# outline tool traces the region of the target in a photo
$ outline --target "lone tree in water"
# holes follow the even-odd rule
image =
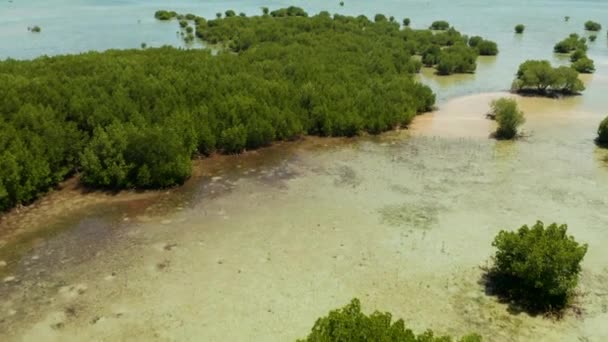
[[[367,315],[361,312],[361,305],[359,299],[353,299],[350,304],[340,309],[331,311],[328,316],[318,319],[314,325],[311,332],[306,339],[298,340],[298,342],[359,342],[378,341],[413,342],[445,342],[454,341],[450,336],[436,336],[431,330],[427,330],[424,334],[417,335],[411,330],[406,328],[403,320],[392,321],[392,315],[388,313],[375,312],[370,315]],[[481,337],[476,334],[470,334],[458,340],[460,342],[481,342]]]
[[[601,24],[598,23],[590,20],[585,23],[585,30],[590,31],[600,31],[602,27]]]
[[[546,227],[539,221],[531,227],[524,225],[516,231],[501,231],[496,237],[492,244],[497,249],[494,268],[490,272],[489,278],[492,289],[505,296],[531,312],[549,312],[558,313],[567,307],[574,294],[581,269],[580,265],[587,251],[587,245],[578,243],[572,236],[567,235],[567,225],[558,225],[554,223]]]
[[[597,132],[598,136],[596,140],[598,144],[599,145],[608,147],[608,115],[600,124]]]
[[[515,26],[515,32],[518,34],[522,34],[524,32],[525,28],[526,27],[522,24],[519,24]]]
[[[514,139],[517,135],[519,126],[525,123],[524,113],[518,108],[517,103],[514,99],[502,98],[501,99],[495,100],[491,103],[491,110],[490,117],[496,120],[498,127],[494,135],[499,139]]]

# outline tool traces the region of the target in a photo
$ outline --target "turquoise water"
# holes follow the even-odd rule
[[[344,7],[339,7],[339,1],[217,1],[142,1],[58,0],[52,1],[30,0],[3,0],[0,4],[0,58],[28,59],[43,55],[75,53],[91,50],[138,48],[145,42],[150,48],[167,44],[185,47],[178,34],[176,23],[157,22],[152,16],[157,9],[168,9],[183,13],[191,12],[206,17],[214,17],[216,13],[231,9],[251,15],[260,13],[260,7],[278,8],[293,5],[301,6],[312,14],[322,10],[354,15],[364,14],[371,17],[376,13],[392,15],[399,21],[410,16],[414,28],[426,28],[433,20],[446,19],[462,32],[472,35],[480,35],[498,42],[501,53],[498,57],[481,59],[476,74],[449,78],[423,77],[438,93],[440,101],[460,95],[508,89],[517,66],[525,59],[549,59],[556,63],[567,63],[567,59],[552,54],[553,45],[573,31],[584,35],[583,23],[590,19],[601,22],[608,17],[608,1],[596,0],[545,0],[527,1],[521,0],[499,1],[463,0],[407,1],[385,0],[372,1],[360,0],[347,1]],[[599,33],[597,42],[590,43],[589,57],[595,59],[597,71],[593,82],[600,80],[598,87],[590,87],[585,103],[608,90],[605,80],[608,75],[608,43],[605,29],[608,23],[604,22],[604,30]],[[518,22],[526,25],[525,35],[514,35],[513,28]],[[29,33],[27,27],[37,25],[43,29],[41,34]],[[568,23],[563,20],[566,15],[572,17]],[[591,103],[595,110],[602,106]]]

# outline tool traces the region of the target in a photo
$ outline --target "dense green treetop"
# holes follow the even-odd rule
[[[310,333],[306,339],[299,340],[299,342],[369,342],[373,341],[400,342],[450,342],[454,341],[465,342],[482,342],[481,336],[475,334],[471,334],[456,340],[448,336],[437,336],[433,331],[428,330],[424,333],[417,335],[411,330],[406,327],[404,321],[400,319],[395,321],[390,313],[375,312],[370,315],[361,312],[361,305],[359,299],[353,299],[351,303],[340,309],[331,311],[326,317],[319,318],[314,325]]]
[[[578,243],[573,237],[567,234],[567,226],[554,224],[546,226],[540,221],[531,227],[524,225],[516,231],[501,231],[494,240],[493,244],[497,249],[495,257],[495,267],[493,271],[499,281],[495,285],[506,291],[514,299],[520,301],[528,308],[536,310],[559,310],[565,308],[573,294],[578,282],[578,277],[581,270],[581,263],[587,251],[587,245]]]
[[[561,41],[557,43],[554,47],[554,52],[559,53],[570,53],[576,50],[580,50],[587,51],[586,38],[582,37],[575,33],[571,33],[568,37]]]
[[[585,30],[592,31],[600,31],[602,28],[601,24],[590,20],[585,23]]]
[[[513,90],[520,92],[532,92],[541,95],[549,96],[558,94],[565,95],[570,95],[577,94],[584,90],[585,88],[582,82],[578,77],[579,73],[571,67],[561,66],[556,68],[552,67],[549,61],[529,60],[520,65],[517,73],[517,77],[513,84]]]
[[[430,29],[433,30],[446,30],[450,28],[450,24],[447,21],[441,20],[437,21],[435,21],[431,24]]]
[[[525,28],[526,27],[522,24],[519,24],[515,26],[515,32],[518,34],[522,34],[524,32]]]
[[[608,146],[608,116],[601,121],[601,122],[598,128],[598,132],[597,133],[598,135],[597,140],[598,144],[604,146]]]

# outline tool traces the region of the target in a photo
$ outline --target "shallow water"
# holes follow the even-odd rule
[[[497,142],[488,138],[495,125],[484,117],[491,99],[510,95],[497,92],[508,88],[517,65],[525,58],[553,58],[552,45],[572,31],[580,32],[584,20],[606,18],[608,3],[601,1],[492,1],[436,1],[349,1],[341,11],[351,14],[385,12],[399,17],[410,16],[415,26],[426,26],[434,19],[447,19],[466,33],[482,34],[499,42],[500,56],[481,59],[477,74],[440,78],[425,70],[419,77],[438,92],[441,110],[417,118],[410,130],[356,139],[308,139],[242,155],[201,160],[194,178],[183,187],[153,197],[119,201],[93,201],[82,207],[22,221],[52,231],[16,253],[3,253],[13,246],[0,244],[0,254],[12,257],[0,270],[0,338],[9,341],[153,340],[232,341],[286,341],[305,336],[316,318],[356,297],[361,298],[365,311],[388,310],[418,331],[428,328],[459,335],[475,330],[491,341],[608,341],[608,265],[603,247],[608,241],[608,172],[607,153],[593,144],[595,130],[605,111],[608,88],[608,49],[604,30],[589,50],[599,72],[583,78],[588,87],[584,95],[561,100],[516,97],[527,118],[523,139],[515,142]],[[138,47],[142,40],[153,46],[180,43],[173,24],[154,22],[153,11],[168,6],[162,1],[17,1],[0,3],[0,57],[22,58],[95,49]],[[481,269],[492,255],[491,240],[500,229],[510,229],[539,220],[567,223],[578,240],[589,243],[580,289],[580,315],[570,313],[560,322],[515,312],[484,292]],[[284,6],[283,2],[208,1],[203,3],[176,1],[171,9],[210,16],[228,7],[250,13],[263,5]],[[40,213],[72,203],[63,196],[38,208]],[[315,0],[302,6],[311,11],[340,9]],[[511,33],[514,24],[527,24],[526,33],[520,38]],[[42,25],[42,35],[29,34],[26,27],[35,24]],[[573,18],[565,24],[564,14]]]

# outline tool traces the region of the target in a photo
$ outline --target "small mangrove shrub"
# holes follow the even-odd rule
[[[401,319],[394,321],[392,315],[387,312],[382,313],[377,311],[368,316],[361,312],[361,305],[359,299],[353,299],[350,303],[341,309],[333,310],[326,316],[317,320],[307,338],[299,340],[297,342],[363,342],[380,341],[411,342],[447,342],[454,341],[450,336],[436,336],[434,332],[430,330],[418,335],[406,327],[404,321]],[[481,342],[482,340],[480,336],[476,334],[471,334],[461,338],[456,341],[463,342]]]
[[[567,234],[567,225],[559,225],[555,223],[546,226],[539,221],[531,227],[524,225],[516,231],[502,231],[497,235],[492,244],[497,250],[494,258],[495,262],[494,267],[491,272],[492,284],[499,292],[520,303],[529,310],[547,312],[563,310],[569,304],[576,288],[581,270],[581,263],[587,251],[588,246],[577,242],[573,237]]]
[[[597,133],[597,143],[603,146],[608,146],[608,116],[604,119],[603,119],[598,128]]]
[[[520,126],[525,123],[524,113],[518,108],[517,103],[514,99],[502,98],[492,101],[491,106],[491,111],[490,116],[496,120],[498,127],[495,133],[495,137],[499,139],[512,139],[516,137]]]
[[[411,23],[411,19],[410,18],[407,18],[403,19],[403,26],[408,27],[409,27]]]
[[[166,21],[166,20],[170,20],[176,17],[177,17],[177,13],[175,11],[157,10],[154,15],[156,19]]]
[[[600,31],[602,28],[601,24],[590,20],[586,22],[584,26],[585,26],[585,30],[590,31]]]
[[[576,50],[580,50],[587,51],[586,38],[582,37],[575,33],[571,33],[568,37],[561,41],[557,43],[554,47],[554,53],[570,53]]]
[[[41,32],[41,28],[38,26],[36,25],[32,27],[28,27],[28,30],[33,33],[39,33]]]
[[[518,34],[522,34],[524,32],[525,28],[526,27],[522,24],[519,24],[515,26],[515,32]]]
[[[589,36],[589,41],[591,42],[595,42],[597,38],[597,35],[594,34]]]

